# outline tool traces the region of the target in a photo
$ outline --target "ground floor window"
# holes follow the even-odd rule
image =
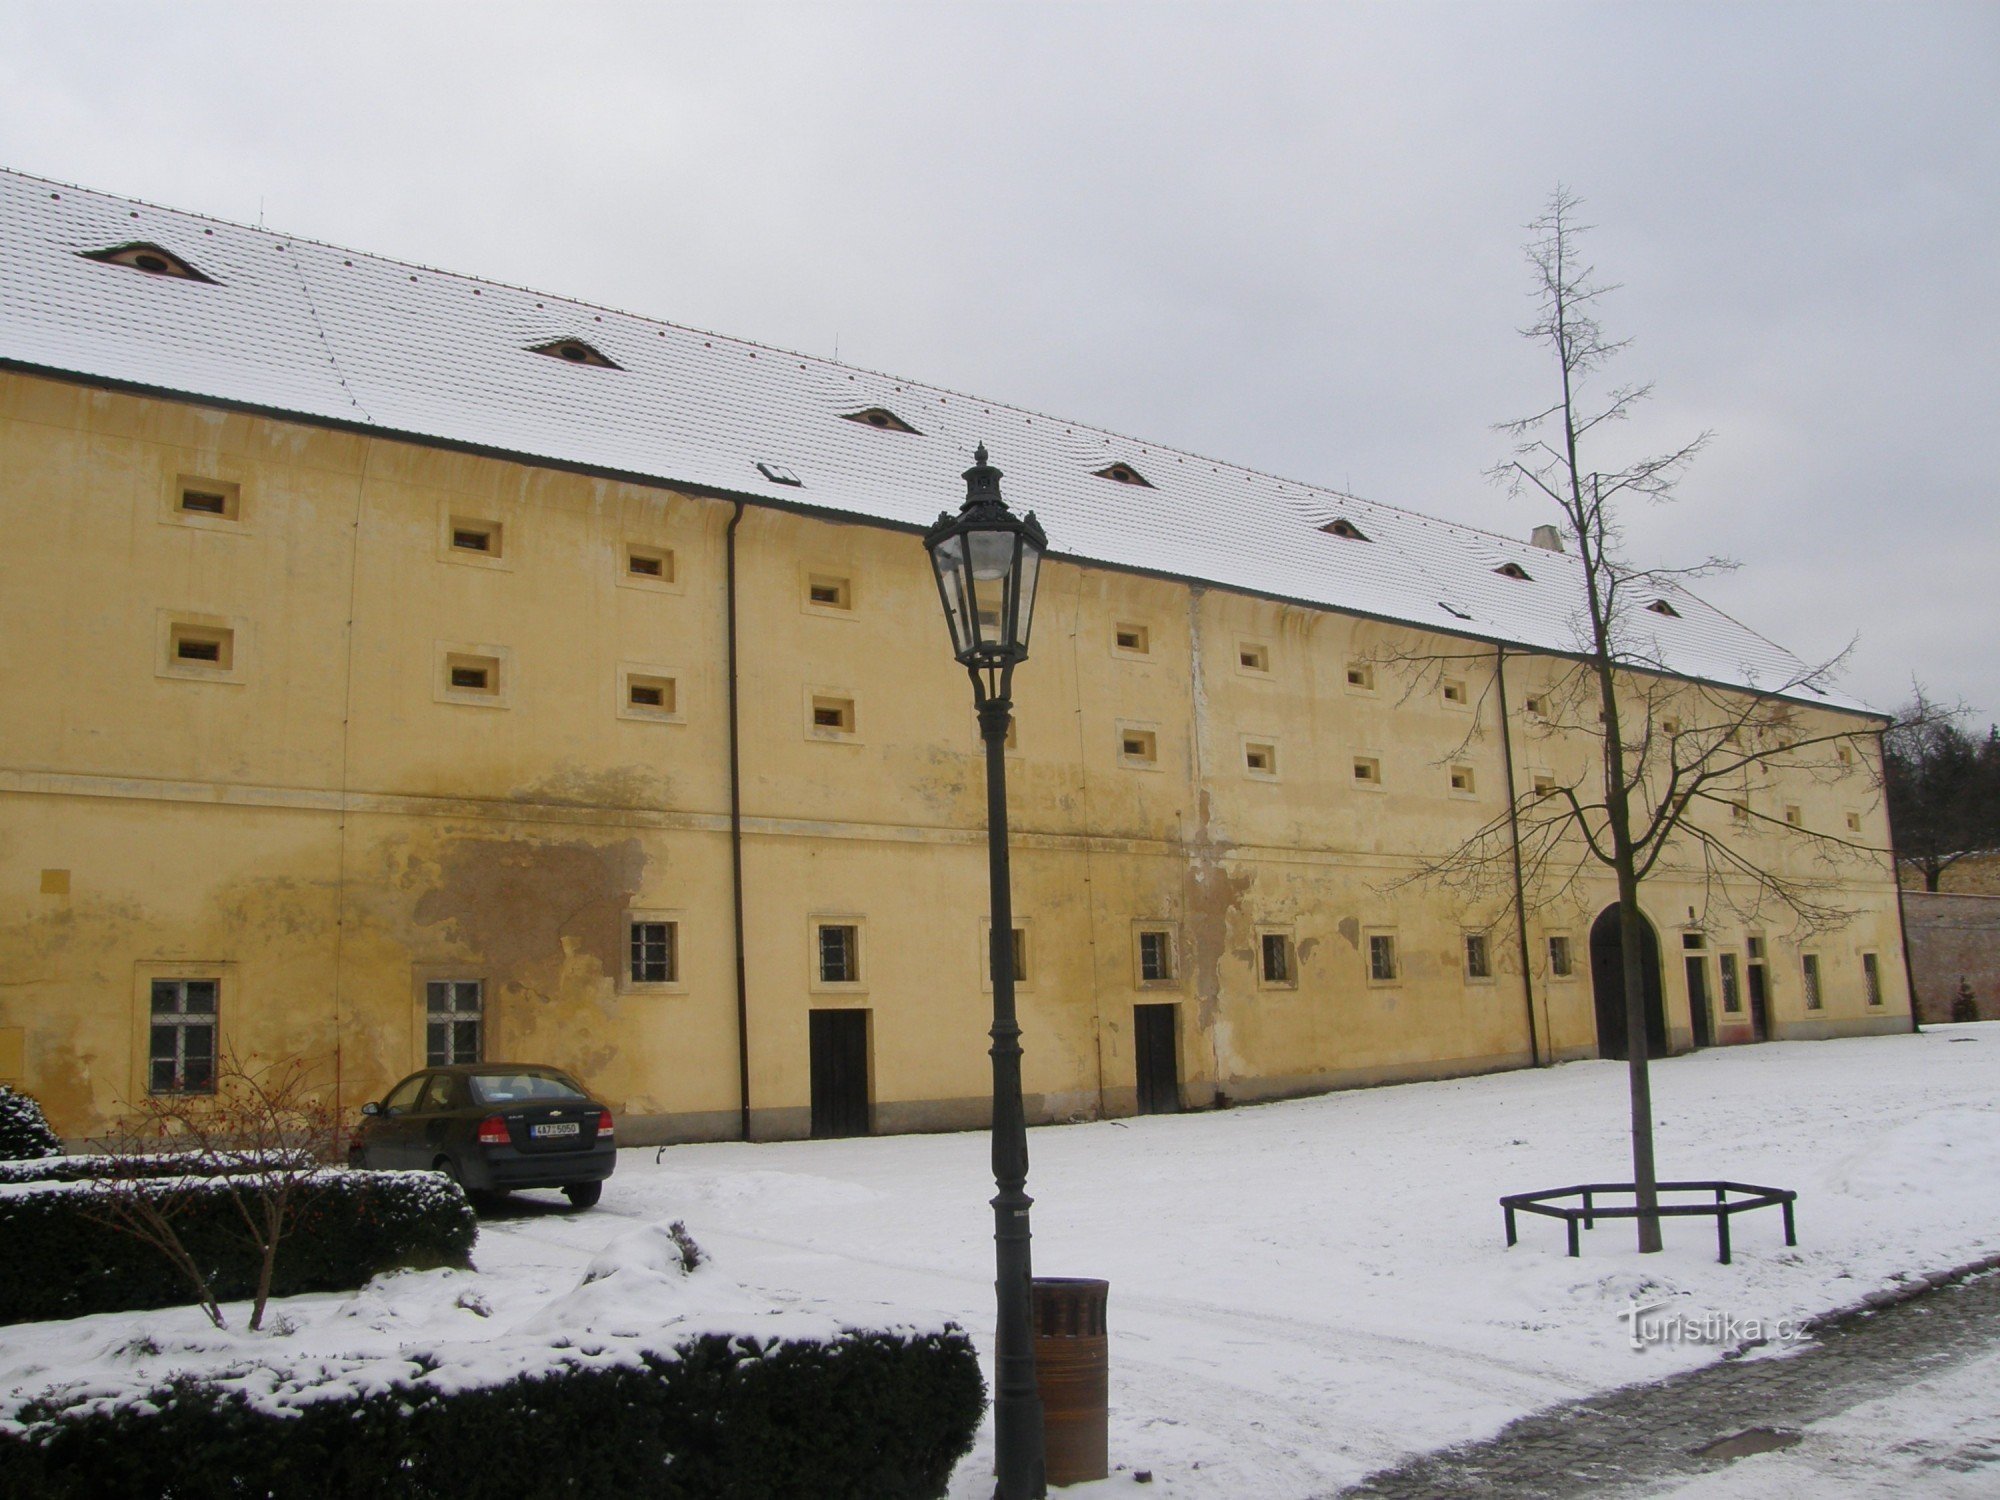
[[[1823,1003],[1818,955],[1808,953],[1801,956],[1805,1005],[1807,1009],[1820,1009]]]
[[[1719,957],[1723,1007],[1725,1012],[1736,1013],[1742,1011],[1741,991],[1737,954],[1725,953]]]
[[[217,1068],[219,1014],[219,981],[212,978],[160,979],[152,981],[150,1005],[149,1091],[156,1094],[214,1093]]]
[[[1884,1003],[1878,957],[1874,952],[1861,954],[1866,1001],[1869,1006],[1879,1006]]]
[[[1571,939],[1565,935],[1555,935],[1548,938],[1549,963],[1551,975],[1556,978],[1568,978],[1573,976],[1574,966]]]
[[[481,1062],[483,1049],[483,982],[478,980],[428,981],[426,988],[426,1065],[432,1067]]]
[[[678,981],[677,923],[665,921],[633,921],[630,925],[629,976],[633,984],[668,984]]]

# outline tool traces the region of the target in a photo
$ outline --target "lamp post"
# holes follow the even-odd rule
[[[1028,1158],[1021,1088],[1019,1028],[1016,1016],[1004,753],[1011,712],[1011,678],[1014,667],[1026,658],[1039,566],[1047,540],[1033,513],[1019,518],[1008,509],[999,489],[1000,471],[990,466],[982,443],[966,479],[967,495],[957,515],[943,513],[926,537],[957,660],[969,670],[986,754],[990,896],[992,1115],[996,1273],[996,1500],[1033,1500],[1046,1494],[1042,1411],[1036,1380],[1031,1319],[1030,1197],[1025,1192]]]

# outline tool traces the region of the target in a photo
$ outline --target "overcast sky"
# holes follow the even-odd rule
[[[1858,640],[1843,686],[1884,707],[1904,699],[1913,676],[2000,719],[2000,514],[1992,466],[2000,417],[2000,4],[904,5],[105,4],[0,2],[0,156],[7,165],[84,185],[564,294],[930,381],[1521,536],[1550,516],[1481,478],[1507,448],[1490,424],[1549,403],[1552,368],[1515,330],[1530,316],[1522,230],[1559,180],[1585,198],[1592,259],[1619,291],[1604,322],[1635,341],[1614,374],[1658,384],[1632,435],[1660,448],[1715,430],[1675,505],[1631,515],[1629,548],[1640,562],[1675,566],[1720,553],[1741,565],[1698,591],[1811,660]]]

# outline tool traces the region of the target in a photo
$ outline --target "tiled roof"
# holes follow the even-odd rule
[[[541,293],[425,268],[0,171],[0,361],[297,416],[916,527],[957,502],[958,477],[977,442],[987,443],[1014,506],[1038,512],[1056,553],[1534,648],[1575,650],[1582,603],[1575,559],[1508,538],[980,398]],[[1681,618],[1647,615],[1662,661],[1686,676],[1776,688],[1802,672],[1799,659],[1680,589],[1665,589]],[[211,281],[156,275],[86,257],[134,241],[165,247]],[[604,368],[532,351],[561,339],[583,340],[619,368]],[[880,407],[915,429],[910,434],[841,418]],[[1097,476],[1115,462],[1137,469],[1147,487]],[[1318,528],[1344,517],[1369,539],[1345,541]],[[798,487],[772,482],[760,462],[796,474]],[[1510,560],[1532,575],[1528,583],[1494,573]]]

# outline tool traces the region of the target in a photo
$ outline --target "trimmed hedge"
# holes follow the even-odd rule
[[[194,1300],[187,1283],[160,1251],[92,1216],[92,1186],[53,1182],[0,1188],[0,1244],[5,1246],[9,1274],[0,1280],[0,1325],[187,1304]],[[382,1173],[326,1169],[300,1221],[279,1245],[272,1295],[354,1289],[382,1271],[405,1267],[468,1266],[478,1224],[461,1188],[442,1175],[422,1172]],[[184,1179],[147,1185],[146,1191],[190,1199],[176,1222],[182,1242],[208,1274],[219,1301],[234,1301],[254,1294],[257,1255],[241,1238],[242,1223],[225,1178]]]
[[[118,1407],[22,1408],[20,1429],[0,1429],[0,1500],[208,1500],[223,1497],[305,1500],[571,1500],[610,1494],[657,1500],[936,1500],[972,1443],[986,1397],[973,1348],[961,1330],[922,1335],[851,1331],[825,1344],[706,1336],[634,1365],[572,1365],[490,1386],[449,1392],[413,1382],[366,1394],[345,1391],[280,1412],[259,1410],[239,1390],[185,1376]]]
[[[48,1124],[40,1104],[34,1097],[0,1084],[0,1160],[9,1162],[59,1156],[62,1149],[60,1140]]]
[[[99,1179],[124,1180],[142,1178],[211,1177],[249,1174],[282,1157],[283,1153],[269,1153],[260,1159],[245,1153],[206,1154],[194,1152],[168,1152],[143,1154],[101,1154],[53,1155],[36,1159],[0,1160],[0,1184],[50,1181],[73,1182]],[[309,1152],[289,1153],[300,1166],[311,1163]]]

